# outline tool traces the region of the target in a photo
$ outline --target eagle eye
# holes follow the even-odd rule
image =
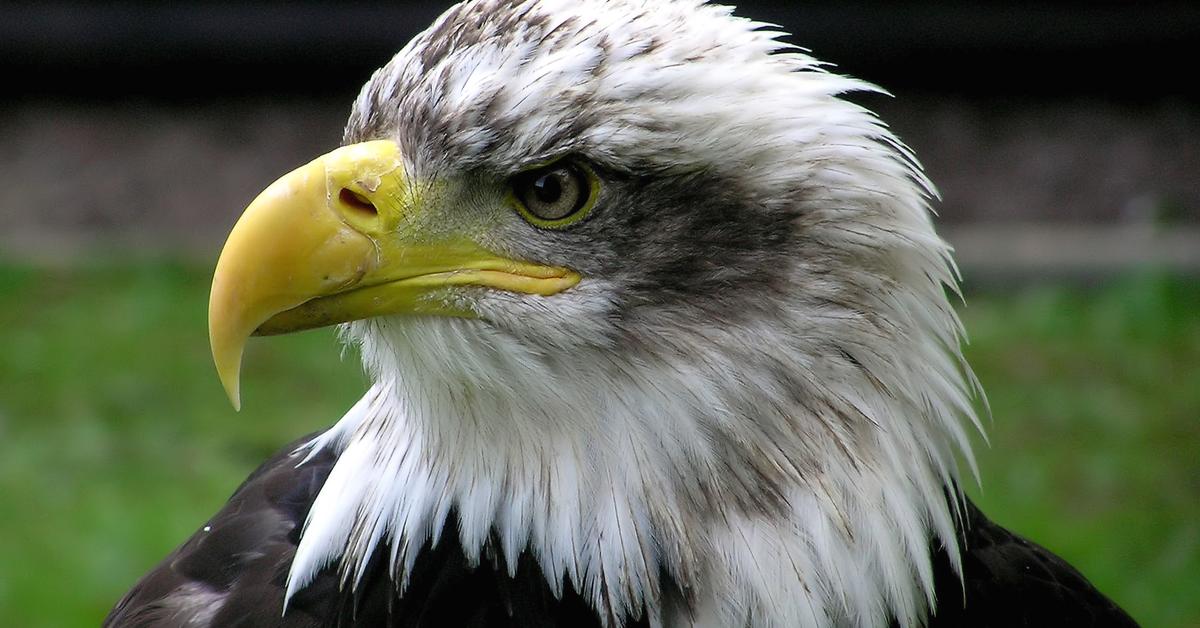
[[[561,228],[581,220],[591,208],[595,201],[599,187],[597,179],[591,170],[574,161],[561,161],[518,174],[511,179],[512,197],[519,212],[533,225],[545,228]]]

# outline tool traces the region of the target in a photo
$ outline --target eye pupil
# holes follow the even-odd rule
[[[533,185],[533,191],[539,201],[548,204],[556,203],[562,197],[563,187],[560,173],[549,173],[536,179]]]

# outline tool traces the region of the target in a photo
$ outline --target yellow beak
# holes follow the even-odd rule
[[[209,305],[209,328],[211,349],[219,377],[235,408],[240,408],[239,375],[244,346],[249,336],[286,333],[386,314],[409,313],[472,317],[473,313],[446,300],[443,289],[453,286],[477,286],[548,297],[576,285],[581,277],[573,271],[512,260],[490,253],[465,237],[423,236],[419,225],[423,224],[422,190],[429,189],[406,178],[398,145],[389,141],[374,141],[339,148],[280,178],[259,195],[245,210],[226,242],[215,270]]]

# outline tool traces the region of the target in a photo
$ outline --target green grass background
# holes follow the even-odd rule
[[[244,412],[229,408],[209,361],[205,322],[208,270],[174,263],[140,262],[48,269],[0,263],[0,624],[7,626],[95,626],[128,587],[215,511],[244,476],[282,443],[330,423],[355,401],[366,385],[353,355],[343,358],[329,329],[252,343],[244,366]],[[978,445],[984,489],[971,491],[991,517],[1061,553],[1147,626],[1200,626],[1200,281],[1149,275],[1086,288],[1038,287],[970,295],[963,313],[973,340],[967,352],[990,396],[994,415],[990,446]]]

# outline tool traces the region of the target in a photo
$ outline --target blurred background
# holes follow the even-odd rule
[[[365,388],[355,355],[342,356],[328,329],[251,344],[244,370],[245,412],[231,411],[209,363],[205,321],[208,276],[224,236],[248,201],[275,177],[336,146],[350,101],[370,74],[447,6],[438,2],[59,3],[0,4],[0,508],[0,623],[12,626],[95,626],[122,592],[217,509],[247,473],[283,443],[335,421]],[[1200,91],[1189,59],[1200,39],[1200,8],[1194,3],[855,2],[827,3],[744,1],[739,13],[782,25],[819,58],[889,89],[895,97],[859,97],[914,148],[943,193],[938,227],[957,248],[968,296],[962,310],[972,341],[967,351],[991,399],[990,445],[978,440],[982,485],[970,491],[993,518],[1064,555],[1146,626],[1200,626]]]

